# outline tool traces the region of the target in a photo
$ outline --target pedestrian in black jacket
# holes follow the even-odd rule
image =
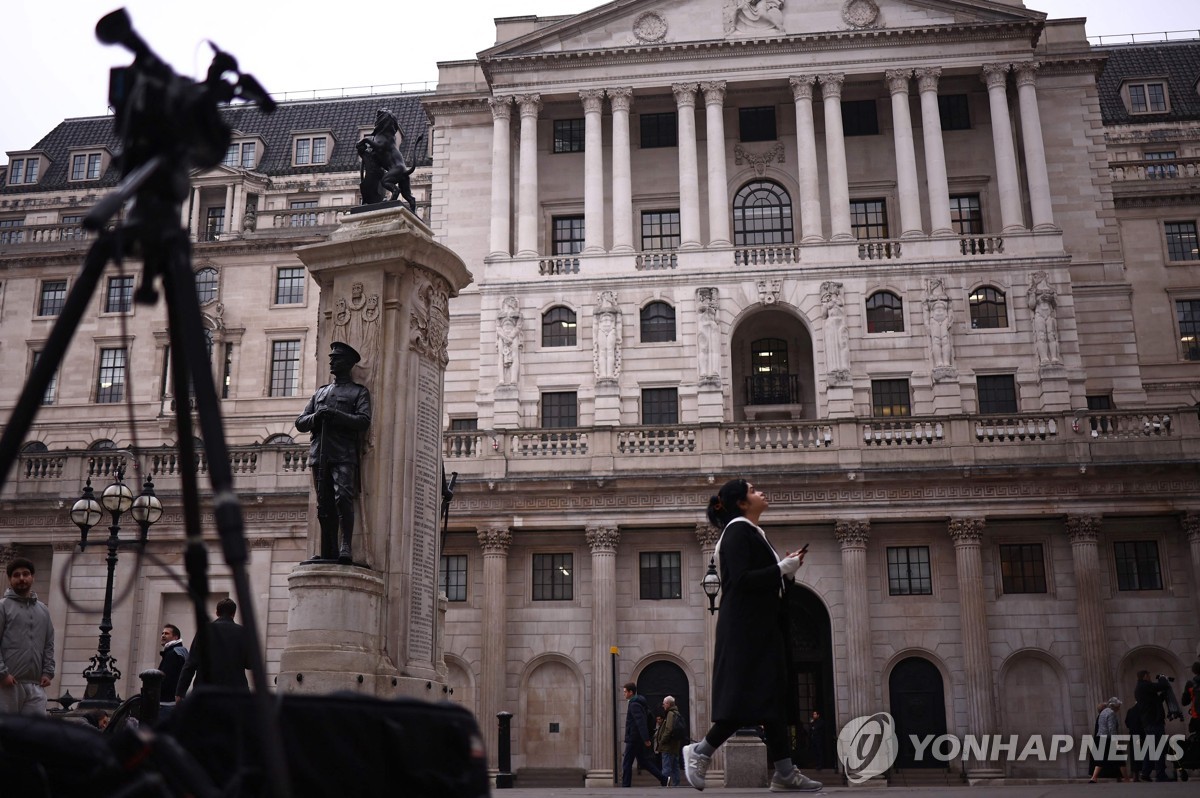
[[[243,690],[249,690],[245,670],[251,668],[251,648],[255,643],[248,636],[242,626],[234,622],[237,606],[233,600],[226,597],[217,603],[215,620],[207,626],[207,641],[202,643],[200,634],[195,638],[181,674],[176,699],[181,701],[196,676],[196,683]],[[206,676],[201,662],[208,653],[208,672]]]
[[[1157,680],[1151,680],[1149,671],[1142,670],[1137,673],[1137,683],[1135,687],[1135,709],[1140,720],[1143,734],[1150,746],[1151,751],[1159,738],[1165,734],[1165,722],[1166,718],[1164,705],[1166,688],[1159,684]],[[1152,767],[1155,771],[1155,781],[1170,781],[1165,772],[1165,745],[1157,757],[1149,755],[1143,760],[1139,777],[1142,781],[1149,781]]]
[[[178,693],[179,682],[189,651],[183,644],[179,628],[173,624],[165,624],[161,633],[162,648],[160,652],[160,662],[158,668],[164,675],[160,691],[160,701],[164,703],[173,703]]]
[[[624,697],[628,700],[624,741],[624,753],[622,763],[622,787],[631,787],[633,762],[637,761],[641,769],[648,772],[666,787],[666,782],[660,769],[653,760],[652,743],[653,736],[650,730],[652,723],[649,707],[644,697],[637,694],[636,683],[631,682],[624,685],[623,689]]]

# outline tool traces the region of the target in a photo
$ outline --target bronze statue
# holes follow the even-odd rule
[[[334,382],[318,388],[294,423],[299,432],[312,432],[309,463],[317,498],[317,514],[320,527],[320,552],[312,559],[335,560],[341,564],[352,564],[352,541],[354,526],[354,501],[358,491],[361,436],[371,423],[371,410],[369,390],[351,379],[351,370],[361,359],[359,353],[346,343],[336,341],[331,344],[329,359]]]
[[[416,166],[407,166],[396,142],[396,135],[400,128],[396,117],[387,109],[380,109],[377,114],[375,126],[372,132],[357,143],[356,149],[362,161],[360,172],[360,188],[363,204],[371,204],[384,201],[385,195],[390,192],[390,200],[395,201],[401,194],[415,214],[416,202],[411,190],[410,178]],[[416,146],[424,139],[423,133],[414,144],[414,155]]]

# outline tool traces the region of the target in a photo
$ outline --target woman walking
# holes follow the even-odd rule
[[[771,792],[821,790],[822,784],[803,775],[791,761],[784,702],[787,691],[783,595],[803,562],[803,549],[779,557],[758,522],[769,503],[763,493],[742,478],[729,481],[709,501],[707,519],[723,531],[716,548],[723,594],[716,629],[712,690],[713,724],[703,739],[683,749],[684,771],[691,786],[703,791],[706,773],[715,750],[744,725],[763,725],[769,757],[775,768],[770,783]]]

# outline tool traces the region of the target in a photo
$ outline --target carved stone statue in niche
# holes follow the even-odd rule
[[[843,283],[827,281],[821,284],[821,301],[825,315],[824,334],[825,354],[828,378],[831,385],[848,382],[850,378],[849,351],[849,335],[842,293]]]
[[[1049,284],[1047,271],[1038,271],[1031,276],[1031,283],[1027,291],[1027,305],[1033,313],[1033,324],[1035,345],[1040,365],[1058,365],[1062,363],[1060,350],[1056,316],[1057,300],[1055,289]]]
[[[724,29],[726,34],[765,32],[773,31],[779,33],[785,33],[783,14],[784,0],[727,0],[723,10]]]
[[[497,319],[497,345],[499,385],[514,385],[519,381],[521,356],[523,345],[521,329],[521,318],[518,299],[514,296],[508,296],[503,301]]]
[[[924,303],[926,311],[926,321],[929,332],[934,381],[939,381],[957,376],[953,366],[953,348],[951,334],[953,319],[949,297],[942,278],[933,278],[928,281],[926,296]]]
[[[594,316],[594,332],[593,351],[596,382],[613,382],[618,378],[621,364],[621,344],[622,340],[620,311],[615,293],[611,291],[605,291],[599,294]]]
[[[699,288],[697,292],[698,316],[698,366],[701,385],[713,386],[720,384],[720,348],[721,340],[718,290],[714,288]]]

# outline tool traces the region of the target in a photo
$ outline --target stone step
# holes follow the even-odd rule
[[[578,788],[584,786],[586,771],[581,768],[521,768],[515,772],[515,786],[519,788]]]

